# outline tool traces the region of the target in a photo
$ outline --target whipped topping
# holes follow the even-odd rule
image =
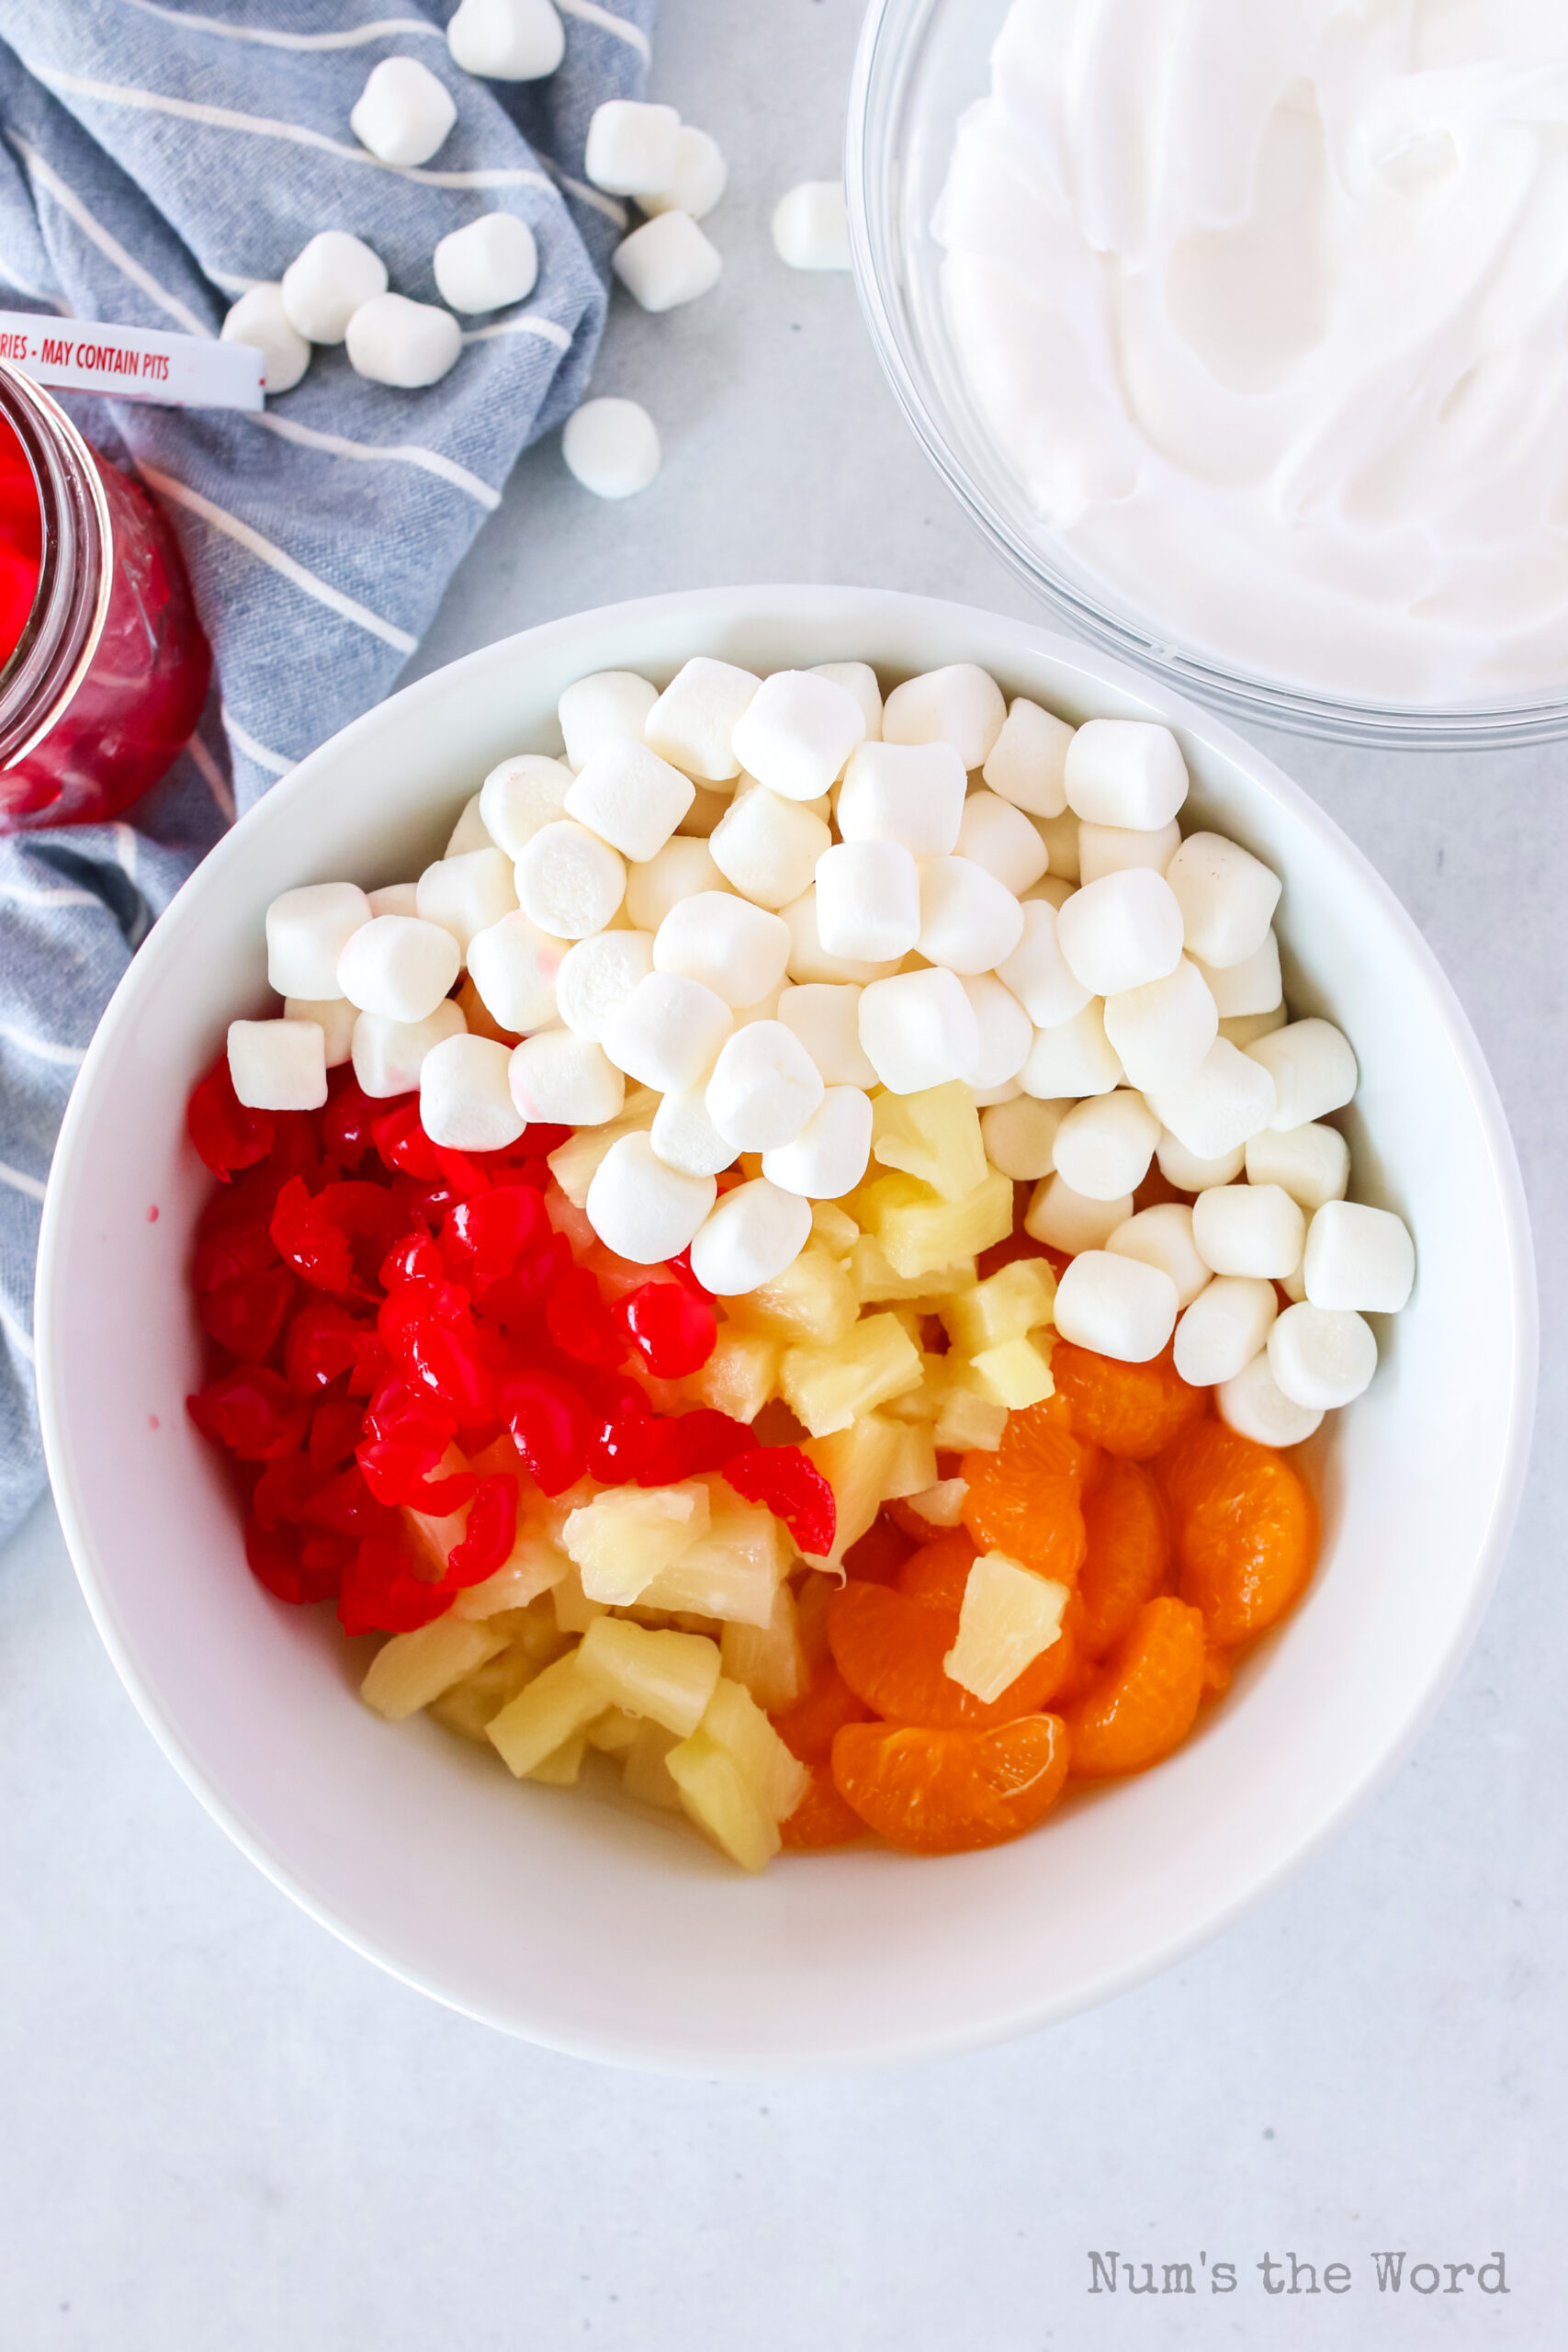
[[[991,93],[964,118],[936,221],[951,326],[976,401],[1048,527],[1119,599],[1196,649],[1293,684],[1355,698],[1444,704],[1568,682],[1568,8],[1562,0],[1016,0],[993,52]]]

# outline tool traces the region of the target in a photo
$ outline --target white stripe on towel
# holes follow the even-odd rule
[[[555,0],[560,13],[572,16],[594,25],[622,40],[636,50],[646,63],[651,63],[651,48],[648,37],[639,27],[595,4],[595,0]]]
[[[265,747],[237,721],[226,705],[221,705],[220,709],[221,721],[237,749],[254,763],[279,776],[288,774],[299,763]]]
[[[437,476],[472,498],[490,512],[501,505],[501,494],[471,471],[443,454],[417,445],[372,445],[310,428],[268,411],[253,414],[250,421],[291,442],[346,458],[367,461],[381,460],[411,464]]]
[[[422,18],[392,18],[328,32],[307,34],[234,26],[211,17],[191,15],[183,10],[156,6],[153,0],[127,0],[141,11],[185,28],[243,42],[298,51],[325,51],[357,47],[378,39],[405,35],[445,39],[443,28]],[[572,0],[562,0],[562,5],[570,6]]]
[[[15,1351],[29,1366],[35,1362],[32,1341],[0,1300],[0,1329]]]
[[[186,748],[208,786],[216,805],[228,822],[232,823],[236,816],[236,808],[230,786],[212,753],[197,732],[188,741]]]
[[[15,881],[0,881],[0,899],[25,906],[87,906],[103,909],[104,901],[97,894],[76,886],[62,885],[57,886],[35,885]]]
[[[38,1037],[0,1022],[0,1039],[40,1060],[77,1068],[84,1060],[86,1049],[67,1046],[48,1039]]]
[[[541,160],[551,179],[577,200],[601,212],[624,232],[628,227],[628,216],[624,205],[596,189],[569,175],[547,155],[541,154]]]
[[[24,1194],[39,1202],[45,1198],[45,1184],[0,1160],[0,1182]]]
[[[12,131],[11,139],[36,184],[46,191],[100,250],[167,315],[176,320],[188,333],[209,339],[212,330],[176,297],[167,292],[96,218],[80,198],[20,135]]]
[[[571,338],[568,331],[554,321],[525,315],[515,319],[466,331],[461,339],[465,345],[513,334],[528,334],[550,343],[562,351],[570,350]]]

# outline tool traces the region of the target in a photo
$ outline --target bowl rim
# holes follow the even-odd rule
[[[871,340],[899,409],[937,473],[975,527],[1064,626],[1176,693],[1189,695],[1236,719],[1330,741],[1438,752],[1516,748],[1560,741],[1568,733],[1568,692],[1562,689],[1447,705],[1383,702],[1293,684],[1245,663],[1232,663],[1182,641],[1152,614],[1141,617],[1108,587],[1103,599],[1053,568],[971,471],[927,390],[927,362],[917,332],[907,328],[887,224],[897,175],[880,170],[870,133],[899,51],[912,46],[946,0],[868,0],[853,62],[846,119],[844,178],[852,270]]]
[[[680,591],[595,607],[497,639],[418,679],[327,739],[238,820],[182,887],[122,977],[85,1057],[62,1124],[41,1220],[35,1325],[38,1392],[47,1465],[73,1565],[98,1633],[142,1721],[205,1810],[264,1873],[317,1922],[390,1975],[477,2021],[574,2057],[694,2077],[762,2078],[906,2064],[987,2047],[1100,2005],[1179,1962],[1244,1916],[1313,1857],[1403,1763],[1436,1713],[1467,1654],[1495,1588],[1519,1508],[1530,1452],[1538,1374],[1539,1314],[1530,1224],[1517,1158],[1495,1082],[1459,998],[1414,921],[1364,854],[1298,785],[1211,712],[1162,688],[1162,716],[1204,747],[1229,760],[1363,876],[1423,972],[1469,1088],[1496,1179],[1513,1321],[1512,1404],[1484,1538],[1445,1651],[1422,1696],[1364,1768],[1285,1849],[1196,1918],[1100,1974],[1091,1994],[1060,1990],[1021,2008],[899,2035],[847,2055],[837,2043],[814,2052],[673,2050],[651,2053],[645,2037],[554,2034],[466,1996],[356,1925],[213,1786],[205,1765],[144,1680],[113,1598],[113,1584],[73,1476],[63,1321],[69,1282],[69,1179],[98,1072],[109,1062],[156,970],[179,955],[210,878],[244,856],[259,826],[278,824],[327,782],[344,745],[370,742],[415,706],[444,701],[472,679],[597,627],[681,620],[694,635],[741,623],[781,626],[820,619],[825,600],[852,625],[856,605],[911,608],[944,628],[986,634],[1088,673],[1097,686],[1148,703],[1148,679],[1032,622],[899,590],[792,585]]]

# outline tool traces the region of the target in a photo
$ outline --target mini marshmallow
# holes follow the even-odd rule
[[[927,859],[918,869],[919,920],[917,942],[920,955],[962,975],[989,972],[1009,959],[1021,942],[1024,913],[1012,891],[986,868],[962,854]]]
[[[645,740],[654,751],[695,780],[720,784],[739,775],[740,763],[732,748],[733,730],[762,683],[756,675],[729,663],[701,655],[687,662],[654,704],[645,722]]]
[[[841,181],[804,182],[790,189],[775,207],[772,219],[772,235],[775,252],[787,266],[797,270],[847,270],[852,266],[847,210]]]
[[[955,664],[909,679],[894,689],[884,705],[883,740],[896,743],[950,742],[957,751],[967,771],[981,768],[997,743],[1006,718],[1006,706],[998,687],[987,673],[973,664]]]
[[[638,930],[655,933],[668,914],[683,901],[697,895],[727,892],[729,885],[715,862],[707,842],[677,836],[666,843],[649,862],[633,865],[628,870],[625,907],[626,916]]]
[[[1283,1131],[1269,1129],[1247,1141],[1245,1164],[1249,1183],[1280,1185],[1309,1216],[1328,1201],[1342,1200],[1347,1193],[1349,1172],[1349,1148],[1343,1136],[1334,1129],[1315,1123]]]
[[[1167,978],[1106,998],[1104,1014],[1106,1032],[1121,1059],[1130,1083],[1138,1087],[1177,1085],[1193,1076],[1213,1046],[1218,1033],[1218,1018],[1211,993],[1196,965],[1183,956]]]
[[[1017,897],[1045,874],[1049,858],[1038,831],[1027,815],[988,790],[971,794],[963,809],[957,842],[958,854],[981,865]]]
[[[597,187],[614,196],[657,196],[670,189],[677,173],[680,129],[679,111],[668,105],[627,100],[611,100],[601,104],[591,117],[584,151],[584,175]]]
[[[1193,1238],[1201,1256],[1216,1274],[1285,1280],[1300,1264],[1307,1224],[1300,1207],[1280,1186],[1245,1183],[1212,1188],[1199,1194],[1193,1204]]]
[[[978,1035],[975,1013],[956,975],[939,968],[897,974],[863,987],[859,1006],[859,1040],[881,1083],[895,1094],[915,1093],[964,1077],[978,1057]]]
[[[364,1094],[378,1099],[397,1096],[417,1088],[425,1057],[436,1045],[464,1033],[467,1024],[457,1003],[445,999],[426,1020],[413,1023],[397,1023],[369,1012],[357,1014],[352,1038],[352,1059],[355,1080]]]
[[[709,836],[709,850],[720,872],[740,895],[767,909],[777,910],[811,888],[819,859],[831,845],[830,827],[813,809],[758,785],[738,793]]]
[[[750,1007],[778,989],[784,980],[790,945],[789,929],[779,917],[725,891],[701,892],[673,908],[658,929],[653,952],[655,969],[683,974],[705,984],[733,1008]]]
[[[1360,1204],[1329,1200],[1314,1213],[1308,1230],[1303,1262],[1305,1298],[1315,1306],[1362,1314],[1399,1312],[1408,1301],[1416,1271],[1414,1246],[1407,1227],[1396,1215]]]
[[[235,1021],[227,1029],[227,1052],[230,1075],[238,1101],[247,1107],[271,1112],[305,1111],[320,1108],[328,1100],[324,1033],[317,1021],[285,1018],[255,1022]]]
[[[502,1149],[522,1136],[526,1122],[513,1102],[509,1084],[510,1048],[495,1041],[472,1035],[456,1035],[434,1046],[425,1056],[420,1073],[420,1122],[432,1143],[466,1153]]]
[[[441,379],[456,363],[461,349],[461,334],[457,321],[447,310],[385,291],[359,306],[350,319],[344,337],[349,360],[355,372],[367,379],[399,389],[423,389]]]
[[[1059,1279],[1055,1305],[1055,1328],[1062,1338],[1119,1362],[1145,1363],[1158,1355],[1170,1340],[1179,1310],[1177,1284],[1163,1268],[1104,1250],[1089,1249],[1077,1253]]]
[[[1021,935],[1017,947],[997,966],[997,975],[1023,1005],[1037,1028],[1050,1028],[1072,1019],[1090,1001],[1092,993],[1075,977],[1060,949],[1057,911],[1047,901],[1031,900],[1022,905]]]
[[[1066,756],[1075,732],[1070,725],[1021,696],[1011,703],[1002,727],[982,767],[983,780],[992,792],[1031,816],[1044,819],[1059,818],[1067,807],[1065,770]]]
[[[1102,1002],[1095,998],[1069,1020],[1036,1030],[1033,1046],[1020,1075],[1025,1093],[1045,1100],[1108,1094],[1124,1076],[1117,1055],[1105,1032]]]
[[[620,1137],[610,1148],[592,1177],[586,1198],[586,1214],[594,1231],[609,1249],[634,1264],[656,1265],[680,1255],[686,1249],[716,1203],[716,1184],[713,1176],[693,1177],[667,1166],[658,1158],[648,1135],[638,1132]]]
[[[564,690],[557,707],[567,763],[575,773],[605,741],[626,735],[642,741],[647,719],[658,697],[658,689],[636,673],[615,671],[589,674]]]
[[[1137,1093],[1120,1089],[1077,1103],[1062,1119],[1054,1144],[1054,1166],[1066,1184],[1083,1197],[1099,1201],[1116,1200],[1134,1193],[1148,1170],[1160,1125]]]
[[[1226,969],[1254,956],[1263,944],[1282,891],[1280,877],[1235,842],[1212,832],[1196,832],[1187,836],[1167,867],[1166,879],[1178,899],[1183,919],[1187,952],[1204,965]]]
[[[1134,1210],[1132,1193],[1110,1202],[1096,1201],[1077,1193],[1060,1174],[1054,1172],[1037,1183],[1025,1214],[1024,1229],[1032,1238],[1070,1254],[1105,1248],[1111,1234],[1129,1220]]]
[[[483,821],[479,794],[475,793],[465,804],[444,852],[446,858],[458,857],[477,849],[498,847]],[[417,886],[415,886],[415,905],[417,905]]]
[[[733,1026],[731,1010],[714,991],[686,975],[653,971],[640,981],[609,1016],[601,1040],[613,1061],[630,1077],[660,1091],[685,1092],[709,1073]]]
[[[1101,825],[1084,820],[1078,829],[1080,882],[1087,885],[1111,873],[1140,866],[1162,874],[1180,843],[1180,830],[1174,820],[1165,827],[1145,831]]]
[[[531,841],[545,826],[559,820],[565,813],[566,796],[572,783],[572,772],[560,761],[536,754],[519,754],[504,760],[487,775],[479,795],[479,813],[491,840],[515,861],[520,860]]]
[[[562,955],[559,941],[551,941],[559,960],[555,980],[555,1007],[560,1022],[576,1035],[601,1043],[612,1015],[653,968],[653,935],[645,930],[609,930],[578,942]]]
[[[1184,1080],[1145,1088],[1145,1097],[1166,1127],[1199,1159],[1214,1159],[1237,1149],[1270,1123],[1277,1099],[1271,1074],[1224,1039],[1218,1037],[1195,1072]]]
[[[1274,1378],[1267,1350],[1257,1354],[1242,1371],[1214,1389],[1216,1411],[1226,1425],[1254,1442],[1279,1450],[1303,1442],[1322,1424],[1323,1411],[1300,1407],[1286,1396]]]
[[[1260,1037],[1271,1035],[1287,1024],[1288,1013],[1282,1002],[1271,1012],[1260,1014],[1221,1018],[1220,1035],[1244,1052]]]
[[[513,1051],[508,1074],[513,1101],[525,1121],[580,1127],[602,1125],[619,1116],[625,1103],[625,1078],[597,1043],[564,1028],[552,1028],[523,1040]]]
[[[1241,1175],[1245,1163],[1245,1147],[1239,1146],[1213,1157],[1201,1157],[1191,1152],[1168,1127],[1162,1130],[1156,1155],[1160,1172],[1175,1189],[1195,1194],[1212,1187],[1231,1183]]]
[[[853,1190],[864,1178],[870,1159],[873,1122],[872,1103],[863,1091],[850,1085],[829,1088],[820,1104],[795,1140],[762,1154],[762,1175],[784,1191],[815,1200],[837,1200]]]
[[[497,1023],[515,1035],[547,1026],[558,1017],[558,982],[567,951],[560,938],[542,931],[520,910],[504,914],[496,923],[472,935],[468,945],[468,969],[482,1002]],[[615,934],[627,939],[635,934]]]
[[[686,213],[672,210],[648,220],[615,248],[611,267],[643,310],[659,314],[700,298],[716,283],[722,272],[722,257],[694,220]]]
[[[852,984],[787,985],[780,994],[776,1014],[799,1038],[829,1087],[870,1088],[876,1082],[876,1073],[859,1041],[860,987]]]
[[[1184,1313],[1175,1333],[1174,1365],[1181,1379],[1195,1387],[1214,1387],[1237,1376],[1263,1348],[1280,1308],[1273,1283],[1258,1278],[1221,1276],[1212,1280]]]
[[[1304,1303],[1292,1306],[1278,1317],[1268,1335],[1268,1356],[1270,1372],[1285,1397],[1302,1408],[1321,1411],[1343,1408],[1367,1390],[1378,1366],[1376,1335],[1358,1313],[1325,1309]]]
[[[865,735],[865,718],[860,703],[846,688],[810,672],[784,671],[767,676],[735,726],[732,746],[743,770],[771,790],[792,801],[812,801],[828,792]]]
[[[851,662],[815,665],[812,673],[841,685],[853,695],[861,707],[865,724],[864,741],[873,742],[881,741],[883,700],[875,671],[867,662]]]
[[[592,935],[607,926],[624,899],[626,869],[619,854],[594,833],[570,819],[545,824],[526,843],[514,869],[519,905],[538,928],[561,938],[575,939]]]
[[[690,1261],[694,1278],[715,1295],[732,1296],[745,1294],[782,1273],[802,1251],[812,1229],[810,1203],[762,1178],[735,1187],[716,1204],[693,1240]]]
[[[1142,868],[1119,871],[1077,889],[1058,915],[1058,938],[1064,956],[1077,979],[1096,995],[1106,996],[1135,989],[1167,977],[1175,970],[1182,953],[1182,917],[1174,894],[1162,877]]]
[[[439,924],[452,933],[465,957],[472,938],[517,910],[513,862],[502,849],[491,847],[444,859],[427,867],[417,884],[416,910],[420,919]]]
[[[575,479],[592,494],[611,501],[636,495],[656,478],[662,460],[658,431],[649,413],[637,402],[621,398],[604,397],[582,402],[565,422],[561,445],[563,460]]]
[[[1180,748],[1170,729],[1161,724],[1122,719],[1092,719],[1078,728],[1066,754],[1065,775],[1066,800],[1078,818],[1100,825],[1150,831],[1165,827],[1174,820],[1188,797],[1189,776]]]
[[[657,855],[692,804],[694,789],[690,780],[642,743],[622,736],[602,745],[579,772],[566,796],[565,813],[608,842],[627,859],[644,861]]]
[[[991,1165],[1014,1182],[1037,1182],[1054,1172],[1054,1139],[1071,1103],[1065,1101],[1046,1102],[1022,1094],[1008,1102],[982,1112],[981,1131],[987,1157]]]
[[[1282,1002],[1283,989],[1278,937],[1270,926],[1260,946],[1250,956],[1230,967],[1202,967],[1205,978],[1222,1018],[1228,1019],[1272,1013]]]
[[[1320,1019],[1306,1019],[1289,1023],[1245,1048],[1248,1056],[1270,1074],[1276,1087],[1277,1106],[1269,1125],[1280,1132],[1299,1127],[1350,1102],[1359,1081],[1355,1056],[1347,1039],[1336,1026]]]
[[[897,959],[870,960],[830,956],[822,945],[818,926],[817,892],[814,887],[778,910],[790,930],[792,942],[788,969],[790,979],[799,983],[851,983],[863,985],[891,975],[897,968]]]
[[[524,300],[533,289],[538,276],[537,243],[528,224],[513,213],[495,210],[441,238],[434,251],[433,268],[438,292],[449,309],[468,315],[482,314]]]
[[[970,1085],[973,1099],[977,1111],[996,1105],[1004,1105],[1019,1100],[1022,1094],[1021,1078],[1016,1077],[993,1088],[983,1089]]]
[[[399,166],[417,166],[428,161],[439,149],[457,118],[455,102],[443,83],[424,65],[412,58],[392,57],[374,66],[350,115],[350,126],[361,144],[384,163]]]
[[[393,915],[374,917],[355,932],[344,945],[335,971],[339,990],[361,1010],[403,1023],[423,1022],[432,1014],[457,980],[463,958],[457,941],[446,928],[423,920]]]
[[[451,57],[463,70],[479,77],[514,81],[535,81],[555,73],[565,52],[564,28],[550,0],[462,0],[446,28]]]
[[[776,1019],[762,1019],[736,1030],[721,1049],[706,1088],[706,1108],[716,1127],[738,1151],[766,1151],[795,1141],[824,1099],[824,1084],[817,1066],[791,1028]]]
[[[302,379],[310,358],[310,343],[292,323],[284,306],[281,285],[265,283],[247,289],[226,313],[220,338],[260,349],[264,357],[264,390],[269,397],[286,392]]]
[[[898,843],[882,841],[852,841],[832,845],[821,854],[816,870],[816,912],[821,944],[829,955],[873,962],[896,960],[915,948],[922,931],[922,874],[909,852]]]
[[[696,1177],[716,1175],[730,1167],[737,1157],[734,1147],[719,1133],[707,1112],[705,1088],[699,1088],[662,1095],[649,1131],[650,1141],[660,1161],[682,1173]]]
[[[1111,1232],[1105,1246],[1111,1253],[1132,1257],[1162,1269],[1176,1284],[1179,1306],[1185,1310],[1213,1281],[1212,1272],[1195,1247],[1191,1209],[1182,1204],[1164,1203],[1132,1216]]]
[[[976,1016],[979,1042],[976,1061],[969,1076],[969,1083],[977,1094],[986,1094],[1017,1078],[1032,1050],[1034,1033],[1029,1015],[1011,991],[991,974],[962,977],[962,985]]]
[[[283,1018],[288,1021],[310,1022],[322,1028],[325,1065],[328,1069],[344,1065],[351,1058],[354,1030],[359,1016],[357,1010],[341,996],[333,999],[316,1000],[289,997],[285,999]]]
[[[397,914],[413,917],[417,910],[417,882],[409,882],[385,886],[367,894],[367,901],[372,916]]]
[[[280,293],[284,312],[296,332],[315,345],[343,344],[353,314],[365,303],[385,292],[389,282],[385,266],[368,244],[345,232],[328,230],[311,238],[282,276]]]
[[[951,854],[957,847],[968,781],[959,753],[949,744],[893,745],[870,741],[851,756],[838,797],[837,821],[843,841],[887,840],[905,846],[917,860]]]
[[[637,191],[637,201],[642,211],[651,216],[671,209],[682,210],[699,221],[716,207],[728,184],[728,164],[716,141],[707,132],[682,123],[677,133],[673,175],[668,186],[660,191]]]
[[[1065,882],[1076,885],[1080,881],[1079,820],[1073,812],[1067,810],[1056,818],[1037,820],[1039,829],[1050,860],[1049,875],[1045,881],[1033,887],[1036,892],[1045,893],[1054,886]]]
[[[344,994],[337,977],[339,961],[351,937],[372,920],[371,905],[363,890],[349,883],[323,883],[284,892],[268,906],[265,918],[268,985],[280,995],[326,1000]]]

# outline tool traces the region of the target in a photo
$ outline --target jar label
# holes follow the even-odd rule
[[[162,404],[260,411],[264,405],[265,356],[258,349],[245,345],[73,319],[0,311],[0,357],[34,380],[59,389],[87,390]]]

